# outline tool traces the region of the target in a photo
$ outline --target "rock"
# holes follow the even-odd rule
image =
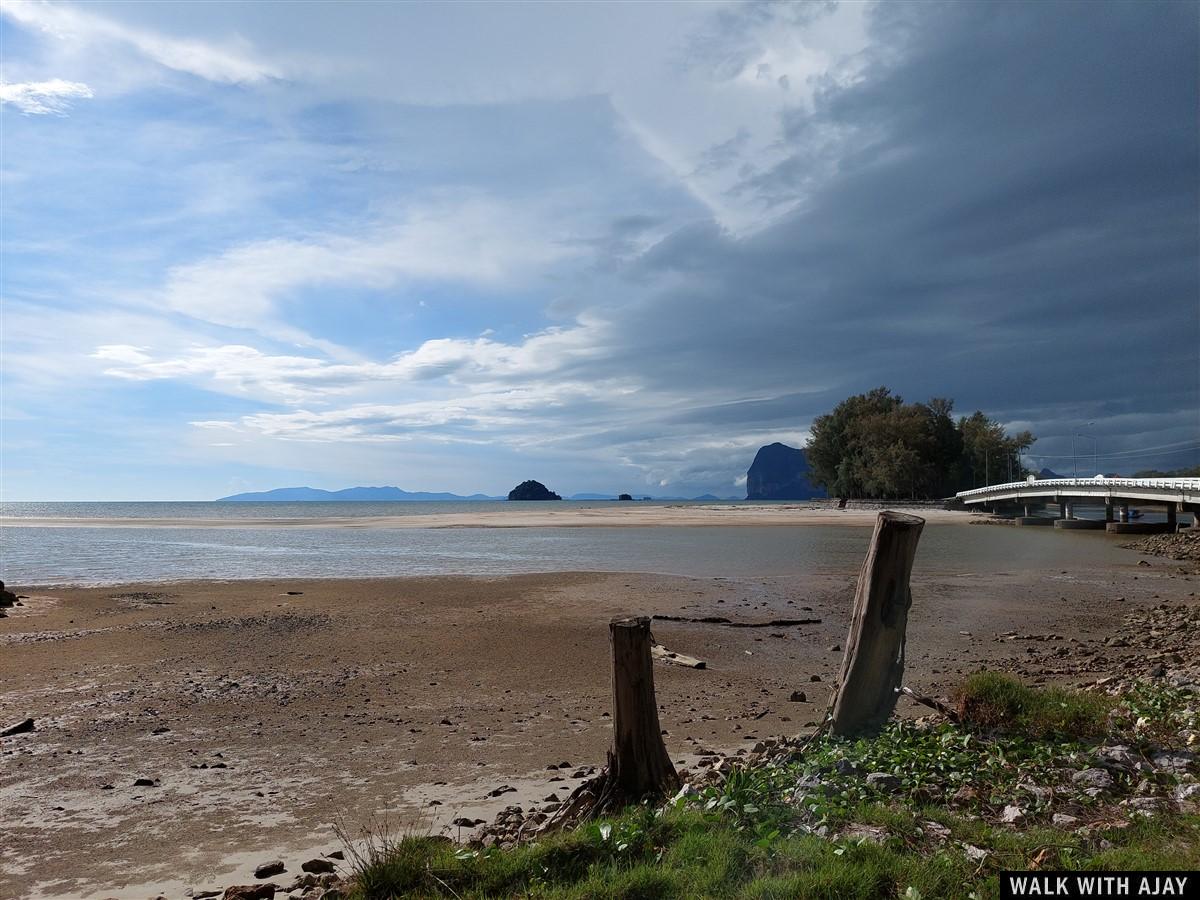
[[[695,786],[689,783],[684,783],[676,795],[672,798],[672,802],[677,803],[697,796],[699,792]],[[550,795],[552,799],[557,800],[556,795]]]
[[[1088,768],[1074,773],[1071,778],[1072,782],[1077,785],[1089,789],[1108,790],[1112,788],[1114,783],[1112,776],[1105,769],[1097,768]]]
[[[332,886],[327,888],[324,892],[319,895],[319,900],[342,900],[346,896],[341,889],[335,886]]]
[[[828,647],[828,652],[839,652],[843,649],[840,644],[834,644]]]
[[[826,496],[825,491],[812,485],[809,479],[809,467],[805,451],[776,442],[759,448],[747,473],[747,500],[803,500]]]
[[[1017,825],[1023,823],[1026,819],[1026,813],[1021,807],[1014,805],[1006,805],[1003,810],[1000,817],[1000,821],[1005,824]]]
[[[511,501],[539,501],[562,500],[561,496],[547,489],[545,485],[535,480],[527,480],[510,491],[507,499]]]
[[[1149,816],[1162,811],[1163,803],[1159,798],[1150,796],[1141,796],[1139,797],[1133,797],[1123,801],[1120,805],[1129,809],[1141,815]]]
[[[810,677],[810,682],[815,683],[820,683],[822,680],[821,676],[817,674],[811,674]]]
[[[885,842],[888,836],[887,830],[882,827],[856,823],[848,826],[844,829],[839,837],[845,840],[864,841],[881,845]]]
[[[452,820],[451,824],[461,828],[473,828],[479,825],[486,824],[485,820],[466,817],[458,817]]]
[[[802,691],[796,690],[791,693],[789,697],[789,701],[802,703],[807,701],[806,693]]]
[[[272,883],[264,883],[266,884],[234,886],[228,887],[223,895],[223,900],[273,900],[277,889],[276,885]]]
[[[1173,774],[1185,774],[1191,766],[1195,764],[1196,758],[1195,754],[1184,751],[1160,751],[1151,755],[1150,762],[1155,769],[1169,772]]]
[[[314,874],[320,874],[331,873],[335,871],[335,867],[334,863],[327,859],[315,858],[302,863],[301,867],[302,871]]]
[[[850,760],[844,759],[839,759],[834,763],[833,768],[836,773],[840,775],[854,775],[858,774],[860,770],[858,766]]]
[[[133,787],[154,787],[158,786],[158,781],[155,779],[144,777],[138,777],[133,783]]]
[[[972,861],[977,863],[982,862],[989,856],[986,850],[970,844],[963,844],[963,849],[966,856]]]
[[[950,829],[939,823],[932,821],[926,821],[922,823],[922,830],[932,838],[938,841],[945,841],[950,837],[951,833]]]
[[[1200,802],[1200,784],[1194,783],[1189,784],[1181,784],[1176,786],[1173,793],[1173,797],[1176,802],[1182,803],[1194,801]]]
[[[884,792],[890,792],[898,790],[901,785],[900,779],[896,776],[889,773],[877,772],[867,774],[865,779],[868,786]]]
[[[0,581],[0,608],[17,605],[19,599],[15,593],[5,589],[3,581]]]
[[[1100,765],[1110,769],[1126,772],[1132,772],[1138,769],[1140,761],[1127,746],[1117,745],[1098,748],[1094,754]]]
[[[1080,820],[1076,817],[1065,813],[1055,813],[1052,817],[1052,825],[1059,828],[1071,828],[1078,824]]]
[[[261,863],[255,868],[254,872],[255,878],[268,878],[286,872],[285,863],[281,860],[276,859]]]
[[[35,720],[32,718],[27,718],[23,720],[7,727],[0,731],[0,737],[7,737],[30,732],[35,731]]]

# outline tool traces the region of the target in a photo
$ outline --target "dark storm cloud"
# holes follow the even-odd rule
[[[1200,436],[1200,260],[1198,252],[1197,6],[1183,3],[1005,4],[880,4],[871,21],[873,46],[862,78],[851,86],[824,86],[812,111],[791,114],[782,124],[788,159],[742,185],[767,201],[790,195],[836,147],[837,168],[783,220],[749,238],[736,239],[710,225],[679,229],[641,258],[628,277],[671,284],[620,315],[621,328],[632,340],[614,362],[637,370],[653,388],[686,384],[759,399],[747,409],[778,412],[778,428],[797,428],[847,394],[885,383],[912,399],[951,395],[965,412],[978,406],[1051,436],[1091,419],[1112,450]],[[702,414],[724,421],[739,408],[713,406]],[[1143,429],[1118,411],[1148,415]]]

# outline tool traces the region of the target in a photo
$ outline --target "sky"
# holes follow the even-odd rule
[[[500,493],[531,477],[560,492],[740,496],[755,449],[775,440],[802,447],[813,419],[849,396],[883,384],[910,401],[939,396],[1039,436],[1028,462],[1080,475],[1200,464],[1200,6],[1196,3],[877,3],[79,3],[6,0],[0,6],[0,344],[2,363],[0,497],[6,500],[198,500],[283,486],[395,485],[410,490]]]

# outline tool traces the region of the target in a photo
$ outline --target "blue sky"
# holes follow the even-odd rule
[[[561,491],[736,495],[756,447],[774,440],[802,444],[811,420],[847,395],[885,383],[910,400],[944,395],[1037,434],[1046,465],[1069,469],[1072,433],[1094,435],[1107,471],[1200,463],[1200,306],[1197,195],[1197,6],[1193,4],[717,4],[6,3],[0,16],[3,225],[3,498],[12,500],[198,499],[287,485],[393,484],[409,489],[500,492],[532,476]]]

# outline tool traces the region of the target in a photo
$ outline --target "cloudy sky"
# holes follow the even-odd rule
[[[1200,463],[1200,266],[1197,3],[372,3],[49,3],[6,0],[0,8],[3,225],[3,492],[5,499],[207,499],[236,491],[302,484],[333,489],[362,483],[497,494],[532,476],[560,491],[735,495],[756,447],[774,440],[802,445],[812,419],[846,396],[884,383],[909,400],[943,395],[1038,435],[1039,462],[1070,473],[1072,434],[1090,475],[1093,438],[1107,472]]]

